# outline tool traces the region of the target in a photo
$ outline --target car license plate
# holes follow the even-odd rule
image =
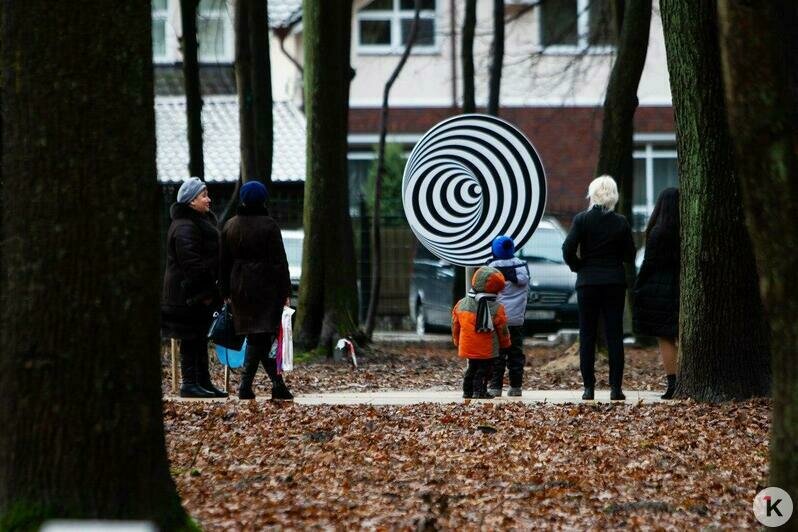
[[[555,311],[549,310],[527,310],[525,314],[525,318],[531,320],[551,320],[555,318]]]

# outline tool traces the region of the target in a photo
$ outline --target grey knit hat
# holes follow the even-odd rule
[[[194,200],[206,187],[206,185],[203,181],[196,177],[191,177],[181,185],[178,191],[176,201],[179,203],[183,203],[187,204]]]

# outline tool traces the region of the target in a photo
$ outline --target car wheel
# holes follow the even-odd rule
[[[422,336],[426,333],[427,325],[427,321],[424,308],[422,304],[418,304],[416,311],[416,324],[415,322],[416,329],[416,333],[418,336]]]

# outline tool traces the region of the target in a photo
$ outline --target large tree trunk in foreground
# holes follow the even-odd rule
[[[489,84],[487,113],[494,116],[499,116],[500,94],[501,81],[504,53],[505,28],[504,13],[504,0],[493,0],[493,40],[491,50],[491,63],[489,75]]]
[[[146,2],[111,2],[87,0],[76,10],[74,3],[43,0],[8,1],[2,2],[2,78],[4,211],[2,227],[3,257],[0,387],[6,399],[0,406],[0,529],[35,527],[36,522],[51,517],[154,520],[163,531],[184,526],[186,519],[169,472],[162,425],[159,326],[158,192],[156,183],[150,5]]]
[[[744,3],[721,0],[719,7],[721,30],[721,45],[729,120],[736,151],[737,166],[744,195],[748,226],[760,267],[760,290],[769,318],[772,337],[773,415],[770,450],[771,456],[770,485],[780,487],[790,493],[794,501],[798,501],[798,366],[794,363],[798,346],[798,261],[798,233],[794,221],[795,208],[798,204],[798,134],[794,125],[798,122],[798,57],[794,52],[798,44],[798,5],[792,0],[758,0]],[[792,517],[792,530],[798,529],[798,519]]]
[[[389,101],[390,90],[398,77],[410,54],[417,35],[421,4],[421,0],[414,0],[414,16],[407,43],[398,63],[384,86],[381,114],[376,175],[375,180],[371,235],[372,257],[371,270],[372,268],[370,297],[364,327],[366,337],[371,340],[375,324],[379,300],[381,284],[381,266],[382,262],[380,225],[382,178],[385,172],[385,149],[388,123]]]
[[[727,124],[721,75],[716,7],[715,2],[698,0],[662,0],[661,7],[675,116],[681,189],[681,247],[680,356],[677,394],[703,401],[717,401],[767,395],[770,389],[769,352],[768,333],[759,293],[756,267],[751,241],[746,230],[739,182],[733,162],[732,147]]]
[[[356,264],[351,220],[349,212],[349,195],[347,161],[347,138],[348,100],[351,71],[350,63],[351,1],[333,3],[326,0],[305,0],[303,4],[304,58],[304,87],[307,127],[307,165],[303,214],[304,238],[302,271],[295,340],[302,349],[318,347],[327,354],[331,354],[331,343],[335,336],[348,336],[356,333],[358,316]]]
[[[615,20],[619,23],[617,54],[609,80],[604,105],[602,134],[596,175],[612,175],[618,183],[621,194],[617,211],[632,221],[633,176],[633,148],[634,116],[638,105],[637,92],[647,53],[652,6],[651,0],[639,0],[631,1],[617,0],[613,3],[616,10]]]
[[[204,180],[203,133],[201,114],[203,103],[201,95],[198,58],[197,25],[197,11],[199,0],[180,0],[182,30],[181,45],[183,60],[184,87],[186,99],[187,129],[189,152],[189,174]]]

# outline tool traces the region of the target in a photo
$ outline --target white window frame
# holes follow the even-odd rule
[[[405,46],[401,41],[401,20],[414,17],[414,10],[400,10],[400,0],[393,0],[393,10],[370,10],[359,9],[357,13],[354,32],[356,51],[359,55],[393,55],[402,54]],[[360,40],[360,22],[365,20],[390,21],[391,29],[391,41],[389,45],[362,44]],[[424,55],[440,53],[441,46],[438,28],[440,18],[439,14],[442,0],[435,0],[435,10],[420,10],[420,19],[432,20],[434,25],[434,45],[425,45],[413,44],[412,54]]]
[[[225,50],[223,54],[217,54],[216,50],[204,53],[202,46],[202,42],[199,43],[198,60],[199,64],[208,64],[231,63],[234,61],[234,51],[235,41],[233,24],[230,9],[230,3],[226,0],[213,0],[213,10],[201,9],[198,5],[197,18],[197,25],[199,26],[201,20],[217,19],[221,21],[224,33],[223,37]]]
[[[668,149],[672,143],[663,144],[662,141],[641,141],[636,139],[637,148],[633,153],[633,158],[637,160],[645,160],[645,166],[646,201],[645,205],[633,205],[633,214],[643,215],[648,219],[653,211],[656,200],[654,193],[654,159],[677,159],[677,151],[674,145],[673,149]]]
[[[591,54],[609,54],[614,52],[616,47],[612,45],[590,45],[589,40],[590,27],[589,23],[590,15],[589,8],[591,0],[577,0],[577,45],[563,44],[546,45],[543,42],[543,21],[542,10],[546,6],[541,6],[540,16],[538,16],[538,40],[540,49],[544,54],[561,55],[575,55],[584,53]]]
[[[156,56],[153,49],[153,64],[167,64],[175,62],[176,52],[176,48],[174,44],[176,43],[176,38],[173,26],[170,22],[170,16],[171,0],[167,0],[165,9],[156,10],[152,10],[151,14],[153,23],[157,20],[162,20],[164,23],[164,35],[165,53],[161,56]]]

